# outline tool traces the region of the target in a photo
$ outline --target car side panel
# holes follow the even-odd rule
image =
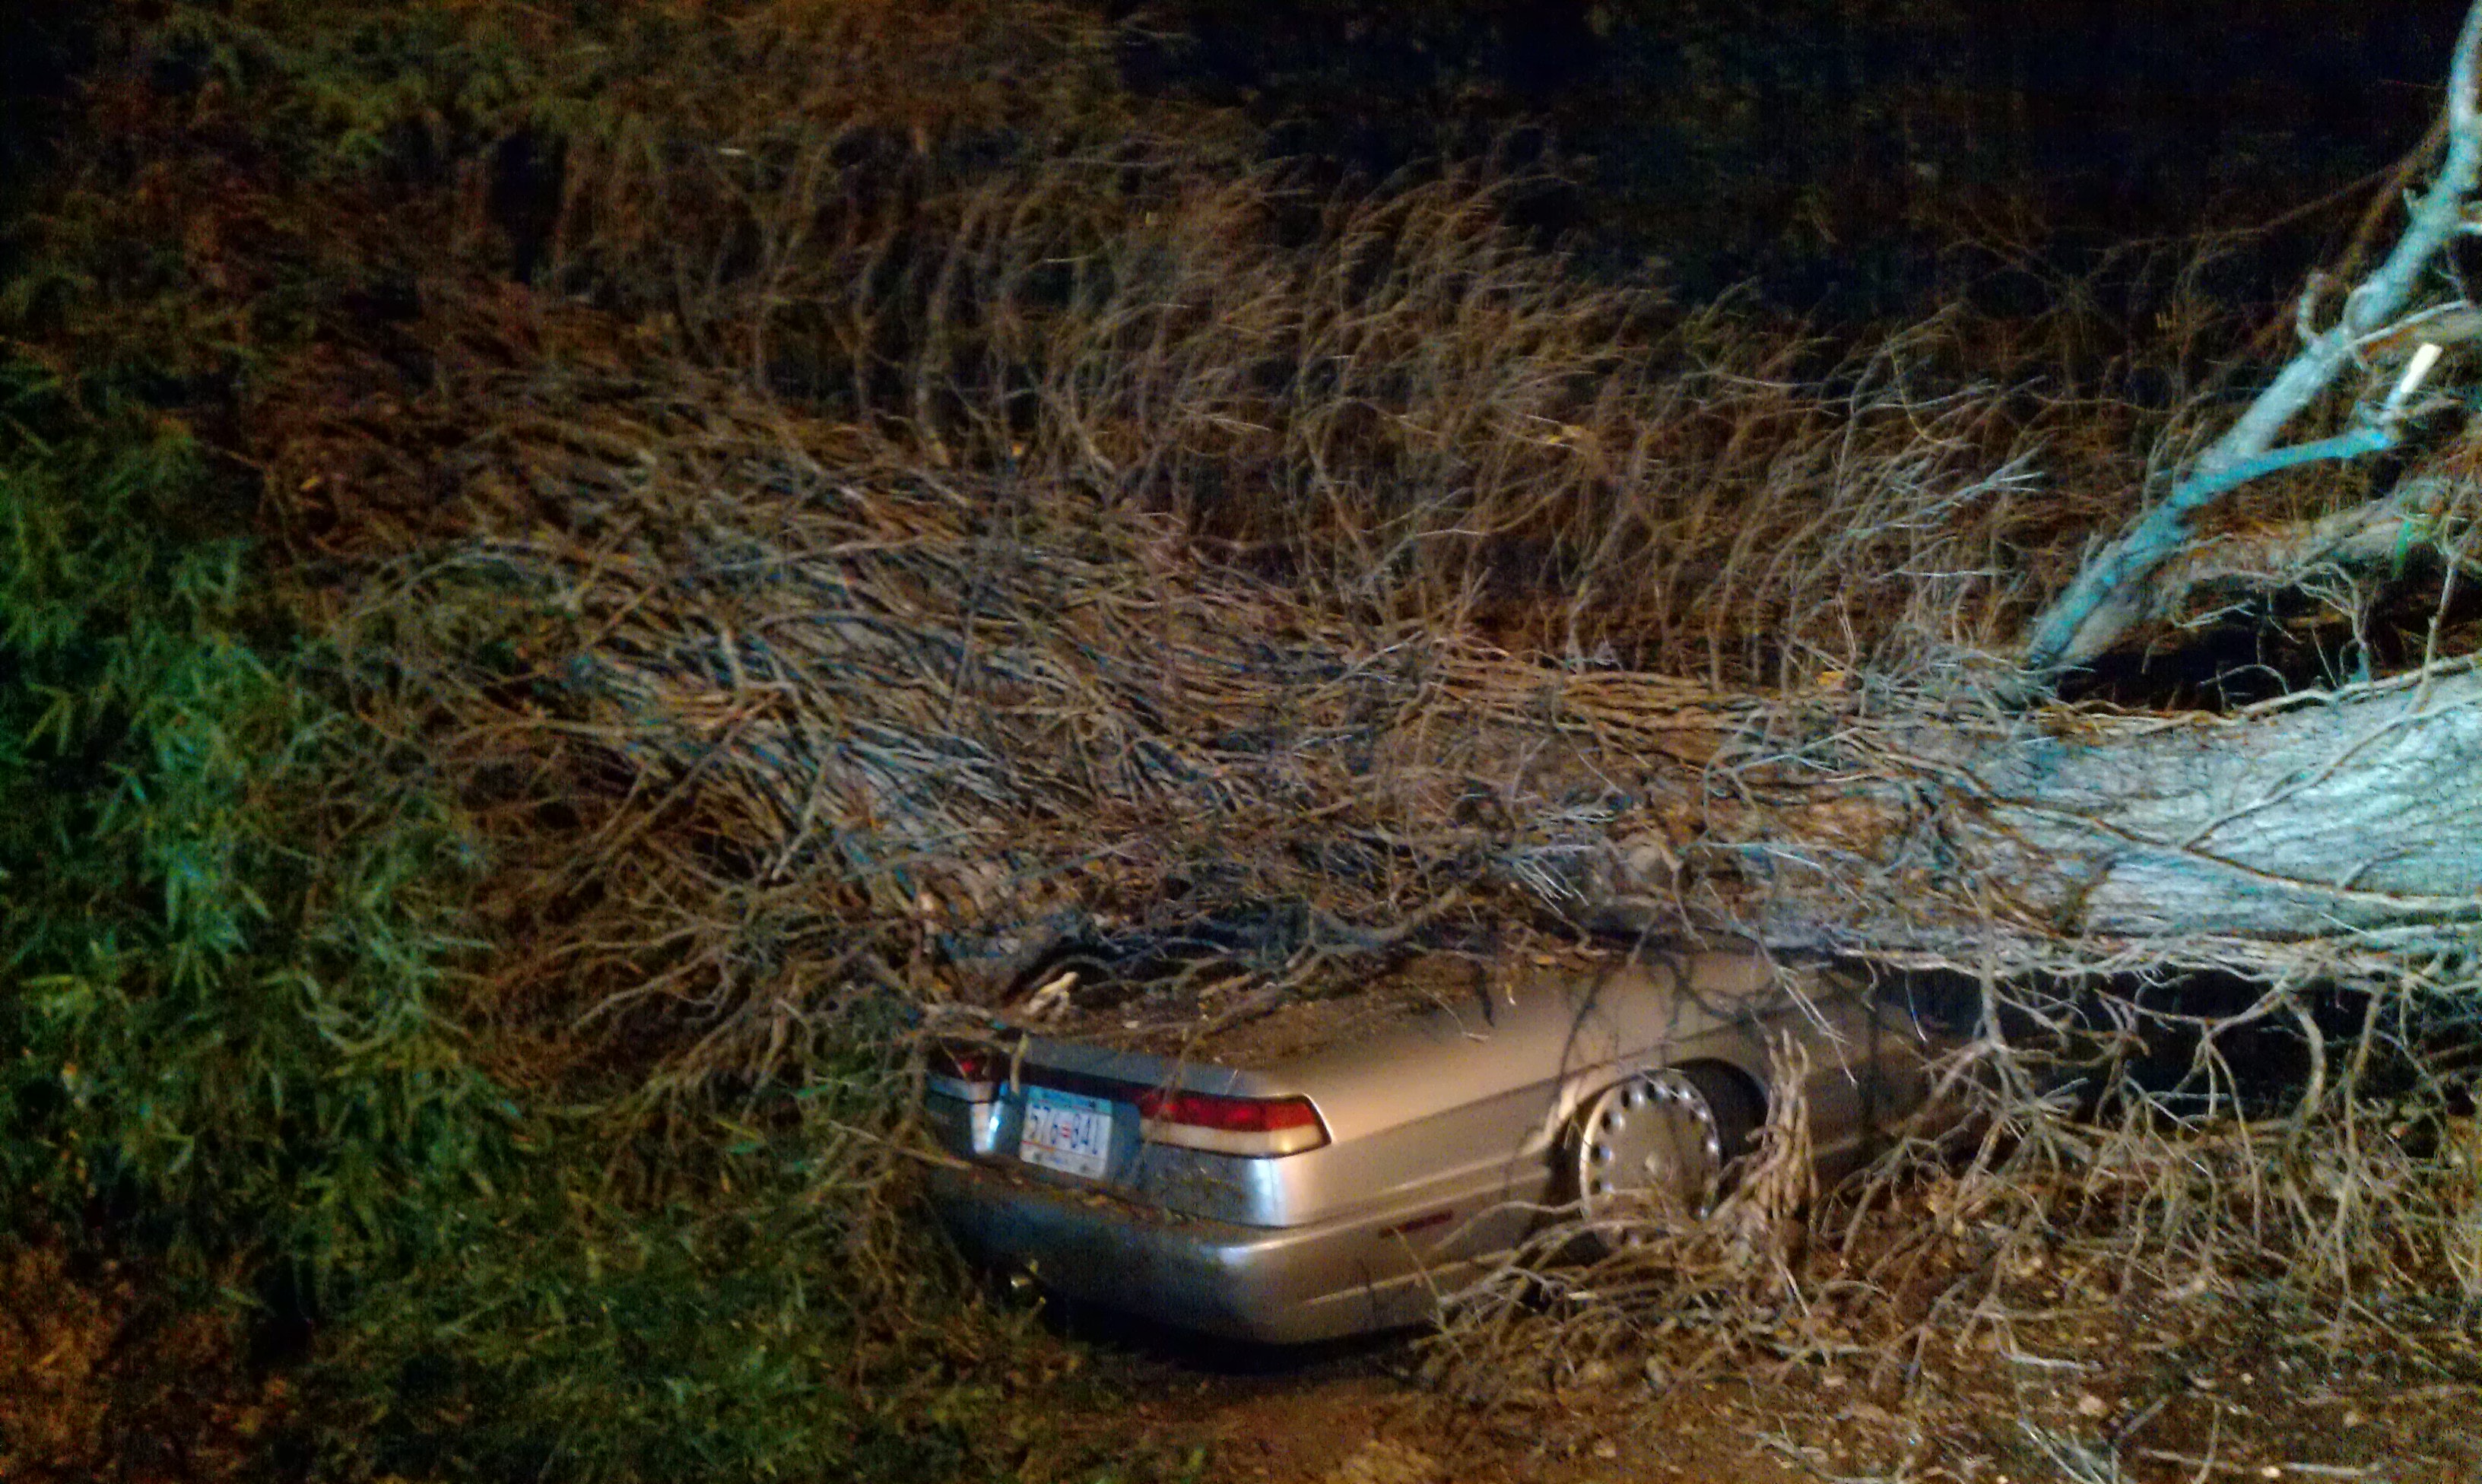
[[[1739,958],[1702,954],[1676,966],[1627,966],[1588,976],[1544,973],[1521,980],[1501,994],[1442,1009],[1382,1037],[1307,1059],[1283,1070],[1284,1087],[1311,1096],[1335,1139],[1343,1144],[1468,1105],[1491,1105],[1507,1095],[1663,1049],[1697,1045],[1763,1079],[1763,1040],[1748,1033],[1767,980],[1747,971]],[[1532,1134],[1540,1117],[1502,1135],[1510,1145]]]

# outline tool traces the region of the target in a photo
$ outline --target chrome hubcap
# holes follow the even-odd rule
[[[1605,1219],[1670,1208],[1681,1214],[1702,1214],[1711,1202],[1723,1162],[1720,1133],[1712,1108],[1697,1087],[1677,1072],[1666,1070],[1633,1075],[1604,1090],[1589,1105],[1580,1122],[1575,1186],[1588,1219]]]

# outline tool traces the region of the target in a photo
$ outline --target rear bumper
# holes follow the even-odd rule
[[[1415,1322],[1435,1308],[1434,1285],[1409,1263],[1385,1263],[1390,1247],[1363,1221],[1271,1230],[1166,1214],[1099,1192],[1051,1186],[985,1166],[936,1168],[928,1183],[932,1204],[964,1249],[979,1262],[1027,1271],[1044,1289],[1181,1327],[1263,1343],[1295,1343]]]

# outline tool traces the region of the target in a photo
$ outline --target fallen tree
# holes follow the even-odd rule
[[[2471,306],[2441,299],[2440,258],[2474,188],[2476,28],[2458,38],[2441,166],[2399,242],[2323,330],[2304,299],[2302,353],[2123,535],[2068,572],[2082,507],[2046,484],[2112,473],[2073,430],[2109,409],[2067,396],[2008,415],[2006,382],[1926,388],[1913,366],[1955,356],[1968,332],[1937,319],[1794,384],[1782,369],[1812,351],[1624,291],[1577,289],[1491,220],[1489,188],[1457,177],[1333,209],[1307,250],[1271,239],[1260,180],[1143,150],[1114,167],[1117,198],[1079,195],[1080,167],[1045,161],[962,188],[911,162],[930,231],[837,201],[833,169],[733,179],[776,105],[737,98],[691,189],[716,196],[720,253],[738,212],[783,272],[761,285],[719,277],[681,328],[696,343],[882,348],[853,363],[844,416],[803,411],[731,369],[653,360],[600,314],[441,291],[409,336],[440,376],[406,426],[450,430],[454,503],[436,501],[424,455],[375,451],[330,365],[292,386],[271,467],[330,548],[392,573],[345,606],[409,652],[463,734],[546,759],[535,784],[599,822],[524,895],[570,903],[592,872],[611,930],[563,929],[514,978],[555,964],[596,1016],[681,998],[775,1055],[823,982],[895,973],[916,992],[995,1002],[1062,944],[1295,904],[1297,925],[1264,947],[1279,968],[1401,945],[1411,923],[1733,933],[1923,960],[2221,966],[2274,976],[2460,965],[2482,894],[2469,778],[2480,720],[2457,599],[2470,528],[2463,438],[2430,378]],[[2411,670],[2221,714],[2128,712],[2048,700],[2042,678],[2178,620],[2197,593],[2402,561],[2416,551],[2440,580],[2429,648]],[[2419,428],[2419,467],[2370,500],[2280,524],[2258,492],[2401,444]],[[647,190],[627,174],[572,188],[570,271],[618,274],[633,250],[676,263],[698,244],[610,238],[594,193]],[[897,296],[844,321],[809,295],[832,261],[874,264]],[[2320,408],[2351,430],[2279,449],[2284,429]],[[1083,264],[1072,281],[1037,282],[1043,262]]]
[[[1027,494],[966,473],[930,475],[877,440],[792,416],[723,379],[682,378],[631,412],[556,355],[484,373],[443,394],[441,423],[492,428],[466,457],[457,536],[370,586],[350,619],[414,669],[459,737],[542,760],[520,797],[556,797],[576,821],[527,895],[572,904],[591,882],[605,927],[568,926],[505,972],[517,983],[555,964],[592,1019],[694,1003],[719,1064],[760,1075],[842,979],[897,973],[911,993],[996,1007],[1064,947],[1113,937],[1178,936],[1200,923],[1292,904],[1254,950],[1259,969],[1286,982],[1444,925],[1722,933],[1926,962],[2222,968],[2271,977],[2461,973],[2482,877],[2470,776],[2482,740],[2482,682],[2465,660],[2217,715],[2010,705],[2008,671],[1925,668],[1910,682],[1863,672],[1774,693],[1516,654],[1437,615],[1381,619],[1188,551],[1162,516],[1058,486]]]
[[[2308,297],[2303,356],[2148,509],[2142,452],[2199,430],[2072,379],[2041,337],[1953,310],[1847,348],[1733,302],[1684,310],[1650,289],[1589,287],[1500,220],[1506,182],[1471,169],[1363,192],[1313,190],[1194,121],[1133,109],[1024,128],[1109,52],[1083,21],[1028,8],[962,6],[917,31],[866,7],[753,5],[736,25],[674,34],[638,11],[555,20],[595,43],[544,49],[522,105],[435,98],[346,142],[418,137],[450,164],[357,176],[353,211],[244,192],[219,140],[251,137],[203,91],[152,117],[184,243],[248,243],[219,285],[306,273],[344,306],[254,371],[227,436],[373,757],[457,802],[483,879],[453,894],[463,936],[490,946],[436,1001],[498,1087],[593,1098],[620,1141],[786,1087],[835,1086],[860,1045],[887,1074],[918,1032],[1015,1015],[1068,952],[1175,979],[1200,966],[1249,987],[1183,1032],[1356,985],[1416,945],[1488,955],[1719,934],[1973,975],[1990,1012],[1957,1076],[1994,1089],[1994,1138],[1924,1229],[1979,1247],[1933,1315],[1977,1314],[1983,1258],[2094,1230],[2126,1285],[2175,1293],[2214,1257],[2358,1316],[2380,1257],[2460,1299],[2482,1291],[2482,1255],[2447,1130],[2463,1072],[2404,1025],[2472,1000],[2482,693],[2469,610],[2470,455],[2442,397],[2469,316],[2437,268],[2472,188],[2474,22],[2459,39],[2442,162],[2402,242],[2325,329]],[[2380,580],[2425,590],[2431,618],[2409,664],[2214,715],[2062,701],[2063,673],[2265,590],[2353,594]],[[2315,1039],[2338,991],[2383,1005],[2281,1120],[2197,1118],[2122,1073],[2148,1035],[2189,1036],[2212,1092],[2222,1028],[2278,1020]],[[783,1177],[852,1203],[858,1265],[887,1251],[890,1111],[869,1138],[805,1124],[836,1154]],[[304,66],[317,99],[387,94],[333,83],[328,34],[230,39],[267,89]],[[2199,969],[2239,976],[2241,1003],[2212,1012],[2141,991]],[[45,352],[106,361],[123,320],[93,316]],[[2067,1119],[2045,1058],[2076,1058],[2094,1124]],[[427,17],[500,55],[482,8]],[[2381,451],[2410,464],[2362,491],[2337,478]],[[57,230],[140,209],[99,188]],[[559,158],[541,201],[501,179]],[[2315,415],[2345,430],[2279,448],[2285,428]],[[644,1141],[650,1190],[678,1146]],[[268,116],[327,128],[326,101]],[[1081,1007],[1119,1020],[1102,978]]]

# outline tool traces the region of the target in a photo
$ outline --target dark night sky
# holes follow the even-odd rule
[[[1274,128],[1278,144],[1373,177],[1423,158],[1480,151],[1515,133],[1518,154],[1547,147],[1580,187],[1535,202],[1542,224],[1571,230],[1626,261],[1656,252],[1694,276],[1758,273],[1795,299],[1917,290],[1937,248],[1975,221],[2039,219],[2051,246],[2072,256],[2123,240],[2260,221],[2385,167],[2417,140],[2433,115],[2462,0],[2350,5],[2325,0],[2137,2],[2130,0],[1168,0],[1119,10],[1161,38],[1128,47],[1126,76],[1144,90],[1241,106]]]
[[[1520,171],[1547,162],[1563,180],[1518,194],[1519,217],[1624,274],[1656,258],[1690,298],[1752,276],[1788,307],[1871,313],[1952,287],[1953,243],[2004,229],[2065,269],[2126,241],[2261,221],[2381,170],[2416,141],[2432,117],[2463,0],[1084,0],[1129,23],[1122,74],[1141,91],[1239,108],[1269,128],[1273,151],[1318,160],[1338,177],[1375,180],[1420,162],[1491,153]],[[26,179],[42,101],[106,0],[22,0],[0,6],[0,185]],[[2364,194],[2265,247],[2234,286],[2249,295],[2283,296],[2329,251]]]

